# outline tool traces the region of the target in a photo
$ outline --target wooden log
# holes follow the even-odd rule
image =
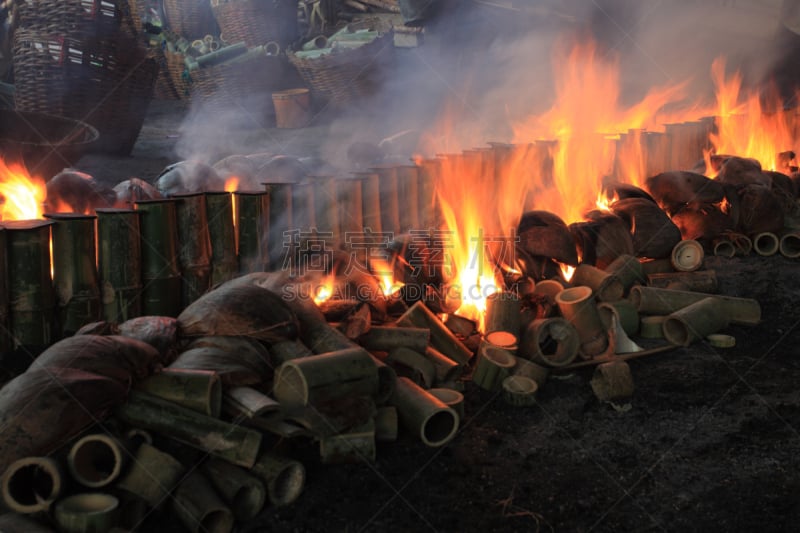
[[[649,286],[657,288],[665,288],[673,283],[678,282],[683,284],[691,291],[710,293],[715,293],[718,289],[718,282],[715,270],[699,270],[691,272],[680,272],[653,274],[647,276]]]
[[[728,316],[732,324],[747,325],[757,325],[761,319],[761,309],[759,303],[755,299],[733,297],[686,291],[680,291],[647,287],[634,287],[631,292],[631,300],[637,308],[640,314],[667,315],[706,298],[711,297],[720,300],[721,304]]]
[[[430,330],[431,340],[431,345],[445,355],[460,364],[467,364],[472,356],[472,352],[427,308],[423,302],[419,301],[410,307],[397,321],[397,325],[411,327],[426,328]]]
[[[0,481],[0,494],[6,507],[12,511],[22,514],[29,514],[47,511],[58,498],[64,486],[63,474],[60,465],[55,459],[48,457],[26,457],[11,463],[4,472]]]
[[[224,413],[234,419],[242,417],[250,419],[256,417],[278,410],[280,406],[279,403],[268,396],[253,388],[244,386],[230,388],[223,393],[222,404],[222,409]]]
[[[252,468],[252,472],[265,482],[270,503],[278,507],[286,506],[294,502],[302,492],[305,482],[305,469],[301,463],[292,459],[268,451],[262,454]]]
[[[158,508],[167,500],[171,491],[180,480],[185,470],[184,466],[176,459],[170,455],[144,442],[138,448],[130,468],[117,485],[121,489],[142,499],[151,507]]]
[[[430,330],[424,328],[392,326],[373,326],[368,332],[358,338],[358,342],[365,348],[369,350],[382,351],[390,351],[396,348],[407,348],[422,353],[426,350],[430,341]]]
[[[193,533],[210,532],[228,533],[233,529],[234,521],[233,513],[219,498],[207,478],[196,469],[187,475],[177,488],[173,497],[173,511],[188,530]]]
[[[256,476],[241,468],[219,459],[210,459],[201,465],[201,470],[211,482],[214,487],[228,505],[233,513],[234,518],[239,521],[247,521],[253,519],[263,508],[267,498],[266,487]]]
[[[162,372],[148,377],[137,384],[137,389],[152,395],[212,417],[218,418],[221,412],[222,398],[222,385],[217,373],[215,371],[165,368]]]
[[[419,437],[424,444],[431,447],[437,447],[445,444],[453,438],[458,430],[459,420],[457,413],[435,397],[406,378],[398,378],[397,387],[390,401],[397,409],[402,423],[413,434]]]
[[[121,443],[115,438],[105,434],[91,434],[85,436],[72,445],[67,456],[67,466],[73,478],[84,486],[92,488],[104,487],[118,478],[127,462],[128,456]]]

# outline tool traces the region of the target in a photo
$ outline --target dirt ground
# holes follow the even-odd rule
[[[289,453],[303,460],[307,470],[306,488],[297,502],[283,509],[269,508],[240,531],[308,532],[314,531],[796,531],[800,518],[800,306],[799,263],[780,257],[707,258],[706,267],[717,271],[721,293],[758,299],[763,309],[763,322],[755,327],[729,327],[726,332],[736,337],[736,347],[720,350],[703,343],[630,362],[637,390],[627,411],[596,401],[589,384],[591,368],[550,379],[540,391],[536,407],[511,408],[498,396],[466,383],[466,416],[454,441],[439,449],[427,448],[405,433],[396,443],[380,444],[375,463],[321,466],[317,449],[308,441],[280,443]],[[111,183],[134,175],[151,180],[167,164],[178,160],[175,151],[186,106],[173,102],[154,102],[131,158],[89,155],[75,166]],[[300,130],[217,132],[242,151],[270,151],[276,145],[295,155],[310,155],[330,132],[324,125]],[[175,525],[172,517],[153,515],[141,530],[172,531]]]

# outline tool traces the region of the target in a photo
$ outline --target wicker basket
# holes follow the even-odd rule
[[[288,53],[289,59],[307,85],[312,89],[312,94],[318,103],[325,103],[335,106],[344,106],[376,93],[383,81],[383,70],[392,60],[394,51],[392,31],[388,31],[371,42],[356,48],[334,49],[333,53],[312,58],[299,57],[294,53]]]
[[[128,0],[21,0],[18,7],[19,27],[28,30],[54,35],[68,35],[73,38],[85,37],[115,37],[121,32],[128,36],[133,37],[138,33],[131,12]]]
[[[169,78],[177,96],[177,98],[182,99],[189,98],[190,94],[190,83],[191,79],[185,65],[185,56],[178,52],[164,50],[164,54],[166,70],[166,74]]]
[[[85,121],[100,130],[100,141],[92,148],[100,151],[119,154],[129,154],[140,130],[151,98],[158,69],[158,62],[133,40],[120,37],[116,39],[56,37],[25,29],[18,29],[15,35],[14,49],[15,105],[18,110],[46,113]]]
[[[216,34],[216,24],[209,0],[163,0],[163,7],[167,26],[174,32],[188,39],[201,38],[207,34]]]
[[[297,12],[298,0],[211,0],[212,8],[221,32],[228,43],[245,42],[248,47],[257,46],[273,41],[278,43],[283,48],[295,40],[298,36]]]

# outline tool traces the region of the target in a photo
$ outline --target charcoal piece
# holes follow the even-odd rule
[[[611,210],[623,220],[631,234],[634,253],[636,257],[662,258],[670,256],[672,249],[681,239],[681,234],[679,229],[659,207],[646,199],[638,198],[631,198],[614,203]]]

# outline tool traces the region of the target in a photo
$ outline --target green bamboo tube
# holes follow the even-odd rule
[[[443,354],[459,364],[467,364],[472,356],[472,352],[425,306],[424,302],[420,301],[412,305],[396,322],[400,326],[426,328],[430,330],[431,340],[431,345]]]
[[[531,322],[524,333],[518,351],[519,356],[550,367],[559,367],[568,365],[574,361],[580,348],[580,338],[578,332],[572,324],[563,318],[559,317],[554,317],[543,319],[538,319]]]
[[[352,236],[364,233],[362,188],[363,180],[355,178],[335,179],[334,182],[338,204],[338,215],[340,240],[345,243],[349,242]]]
[[[794,259],[800,257],[800,232],[796,231],[790,231],[782,234],[779,245],[779,252],[785,257]]]
[[[705,256],[703,247],[699,242],[689,239],[685,239],[678,242],[673,248],[670,259],[675,270],[683,272],[690,272],[698,270],[702,266]]]
[[[54,514],[55,521],[59,527],[59,531],[65,533],[90,533],[111,531],[117,524],[120,511],[120,502],[118,498],[110,494],[96,493],[82,493],[69,496],[60,501],[55,505]]]
[[[319,448],[322,464],[340,464],[349,463],[374,462],[376,458],[376,439],[374,422],[370,420],[367,424],[348,432],[324,437],[320,439]]]
[[[515,375],[527,377],[535,381],[540,387],[545,383],[550,371],[549,368],[538,364],[532,361],[520,357],[516,357],[516,363],[512,374]]]
[[[389,402],[397,408],[402,424],[413,434],[419,437],[422,442],[428,446],[435,447],[444,445],[454,437],[458,429],[459,423],[459,418],[456,412],[434,396],[418,386],[408,379],[400,377],[397,382],[397,387]]]
[[[333,237],[333,242],[338,243],[340,238],[339,229],[340,225],[339,220],[339,211],[338,198],[335,178],[328,176],[307,176],[311,183],[311,187],[314,198],[315,219],[316,227],[319,232]]]
[[[398,192],[398,208],[401,232],[406,232],[413,230],[428,229],[420,227],[419,200],[419,168],[415,165],[403,165],[396,167],[396,171]]]
[[[432,387],[436,379],[436,368],[430,360],[420,353],[405,347],[398,347],[391,350],[388,354],[387,361],[394,365],[399,364],[404,366],[412,370],[415,378],[413,381],[427,389]]]
[[[365,348],[372,351],[389,351],[396,348],[404,347],[421,353],[425,351],[430,341],[430,330],[424,328],[393,326],[372,326],[369,330],[358,338],[358,343]]]
[[[624,254],[619,256],[605,268],[606,272],[613,275],[617,278],[624,288],[625,293],[636,283],[644,284],[645,280],[641,262],[634,256]]]
[[[137,383],[136,388],[139,390],[205,415],[217,418],[220,416],[222,400],[222,386],[218,374],[213,371],[165,368],[160,373],[154,374]]]
[[[177,459],[147,443],[142,443],[137,450],[130,467],[124,476],[120,480],[117,487],[145,501],[150,507],[157,508],[168,499],[170,493],[183,476],[185,468]]]
[[[576,287],[582,286],[589,287],[599,301],[611,302],[619,300],[624,296],[625,288],[621,281],[614,275],[588,264],[581,264],[575,270],[571,280],[571,284]]]
[[[514,293],[507,291],[500,291],[490,295],[486,299],[486,309],[484,323],[484,328],[485,332],[505,331],[519,337],[521,326],[521,305],[519,299]]]
[[[12,350],[13,342],[9,333],[10,329],[9,320],[8,280],[6,231],[0,225],[0,354],[4,354]]]
[[[736,248],[731,240],[723,238],[719,238],[714,240],[713,247],[713,255],[720,257],[725,257],[730,258],[736,256]]]
[[[464,396],[461,392],[446,388],[431,388],[428,392],[456,412],[460,420],[465,419]]]
[[[715,293],[718,289],[718,282],[715,270],[691,271],[689,272],[678,272],[654,274],[647,276],[648,280],[648,287],[663,288],[673,287],[677,284],[684,285],[688,290],[696,292]]]
[[[774,255],[780,250],[780,241],[777,235],[771,232],[763,232],[753,236],[752,239],[753,250],[759,255],[765,257]]]
[[[642,273],[646,276],[653,274],[675,272],[670,258],[662,258],[660,259],[641,260],[640,262],[642,269]]]
[[[103,306],[103,317],[107,322],[120,323],[141,315],[142,267],[142,241],[140,223],[141,212],[129,209],[97,209],[98,259],[98,266],[101,289],[101,298]]]
[[[489,345],[502,348],[515,355],[519,346],[519,339],[518,335],[505,331],[491,331],[484,334],[483,342]]]
[[[393,166],[388,165],[371,168],[370,171],[377,173],[379,177],[379,184],[381,227],[384,232],[391,232],[396,235],[400,233],[401,229],[400,218],[399,194],[397,176],[397,169]]]
[[[143,392],[133,391],[129,396],[128,401],[117,409],[116,416],[128,424],[161,433],[183,443],[222,458],[232,463],[249,468],[255,462],[261,442],[262,435],[257,432],[233,425],[188,409]],[[216,438],[210,439],[211,433]]]
[[[667,341],[680,346],[688,346],[698,340],[704,339],[708,335],[716,333],[729,325],[730,320],[724,305],[717,299],[712,297],[703,299],[670,314],[663,322],[663,334]]]
[[[185,308],[205,293],[211,287],[211,244],[206,207],[205,195],[200,193],[176,195],[176,212],[178,235],[178,259],[181,272],[181,306]]]
[[[239,268],[241,273],[261,272],[268,270],[269,266],[268,236],[269,232],[269,206],[270,198],[268,192],[253,192],[235,191],[234,195],[235,209],[237,220],[236,227],[238,248]]]
[[[507,376],[502,382],[501,385],[504,401],[509,404],[515,406],[522,407],[534,405],[537,402],[535,397],[538,390],[538,385],[536,381],[528,377],[517,375]]]
[[[0,516],[0,531],[7,533],[54,533],[54,530],[38,521],[21,514],[13,513],[5,513]]]
[[[656,339],[663,339],[663,324],[667,316],[643,316],[640,320],[640,331],[639,335],[643,338]]]
[[[376,366],[376,370],[378,375],[378,393],[373,397],[376,404],[381,405],[387,402],[396,388],[397,374],[394,369],[385,363],[380,359],[371,354],[371,358]]]
[[[375,436],[376,440],[388,442],[392,442],[396,441],[398,433],[398,416],[397,409],[393,406],[378,407],[374,420],[375,428]]]
[[[55,293],[51,279],[50,246],[50,231],[52,222],[40,220],[8,221],[2,223],[6,231],[7,249],[9,320],[9,334],[15,350],[22,347],[28,350],[35,351],[51,344],[54,340],[53,323],[55,304]],[[26,368],[29,361],[25,361]]]
[[[229,506],[235,519],[239,521],[247,521],[253,519],[263,508],[267,499],[266,487],[256,476],[241,468],[224,461],[213,458],[203,463],[200,469]]]
[[[234,522],[233,513],[221,500],[206,477],[195,469],[183,479],[174,492],[172,499],[172,510],[191,533],[228,533],[233,530]]]
[[[581,344],[579,352],[588,358],[602,353],[608,347],[608,338],[597,313],[596,303],[591,288],[584,286],[578,286],[563,291],[556,296],[556,302],[564,318],[576,328]]]
[[[285,255],[284,242],[284,232],[288,231],[293,227],[292,214],[293,206],[292,201],[293,187],[292,183],[265,183],[265,188],[269,195],[268,253],[270,268],[275,271],[283,267]]]
[[[181,275],[178,259],[178,237],[176,201],[171,198],[136,202],[136,209],[141,212],[142,289],[142,315],[148,315],[177,317],[181,310]]]
[[[243,418],[247,418],[251,419],[267,413],[275,411],[279,408],[279,404],[273,399],[259,391],[250,387],[242,386],[232,387],[225,390],[222,398],[223,408],[223,412],[234,420]]]
[[[380,175],[376,172],[355,172],[351,174],[357,179],[361,180],[362,195],[362,212],[363,230],[375,233],[381,233],[382,229],[381,218],[380,187]]]
[[[615,361],[600,364],[596,367],[590,383],[595,396],[601,401],[615,401],[624,400],[631,397],[634,392],[634,384],[629,365],[623,361]]]
[[[127,456],[121,443],[115,438],[105,434],[91,434],[83,437],[71,446],[67,456],[67,466],[73,478],[84,486],[92,488],[100,488],[108,485],[118,478],[127,462]]]
[[[612,321],[612,317],[616,316],[618,322],[627,335],[632,336],[637,334],[639,330],[640,320],[639,314],[634,305],[628,300],[619,300],[615,302],[606,302],[598,304],[597,308],[599,316],[604,328],[607,330],[611,327]]]
[[[235,230],[233,215],[233,198],[230,192],[206,192],[205,196],[209,238],[211,250],[210,260],[211,268],[210,286],[214,286],[235,277],[238,272],[238,259],[236,251]]]
[[[441,172],[441,160],[437,158],[425,159],[420,161],[418,191],[419,189],[419,197],[418,210],[422,229],[429,229],[439,227],[439,221],[440,217],[436,197],[436,184]]]
[[[653,315],[668,315],[692,304],[709,297],[717,299],[727,315],[732,324],[745,325],[757,325],[761,319],[761,309],[758,301],[751,299],[708,294],[688,291],[682,291],[644,287],[634,287],[631,292],[630,300],[637,308],[640,314]]]
[[[447,357],[439,351],[432,347],[428,346],[424,351],[424,355],[433,365],[435,369],[436,383],[443,383],[452,381],[456,379],[462,374],[465,367]]]
[[[308,348],[299,340],[289,340],[275,343],[270,346],[269,351],[273,366],[277,367],[290,360],[313,355],[313,352]]]
[[[352,395],[376,395],[379,388],[379,381],[377,368],[370,354],[361,348],[351,348],[287,361],[278,369],[273,390],[275,397],[282,405],[293,406],[304,406]]]
[[[264,452],[250,470],[266,483],[269,502],[278,507],[286,506],[294,502],[301,495],[305,482],[305,469],[300,462],[271,452]]]
[[[59,463],[51,457],[26,457],[13,462],[7,468],[0,480],[0,494],[6,507],[12,511],[22,514],[29,514],[47,511],[53,502],[57,500],[64,486],[63,474]]]
[[[515,356],[509,351],[503,348],[498,347],[483,343],[479,350],[478,356],[472,378],[472,381],[484,390],[493,391],[499,390],[503,380],[511,374],[516,362]]]

